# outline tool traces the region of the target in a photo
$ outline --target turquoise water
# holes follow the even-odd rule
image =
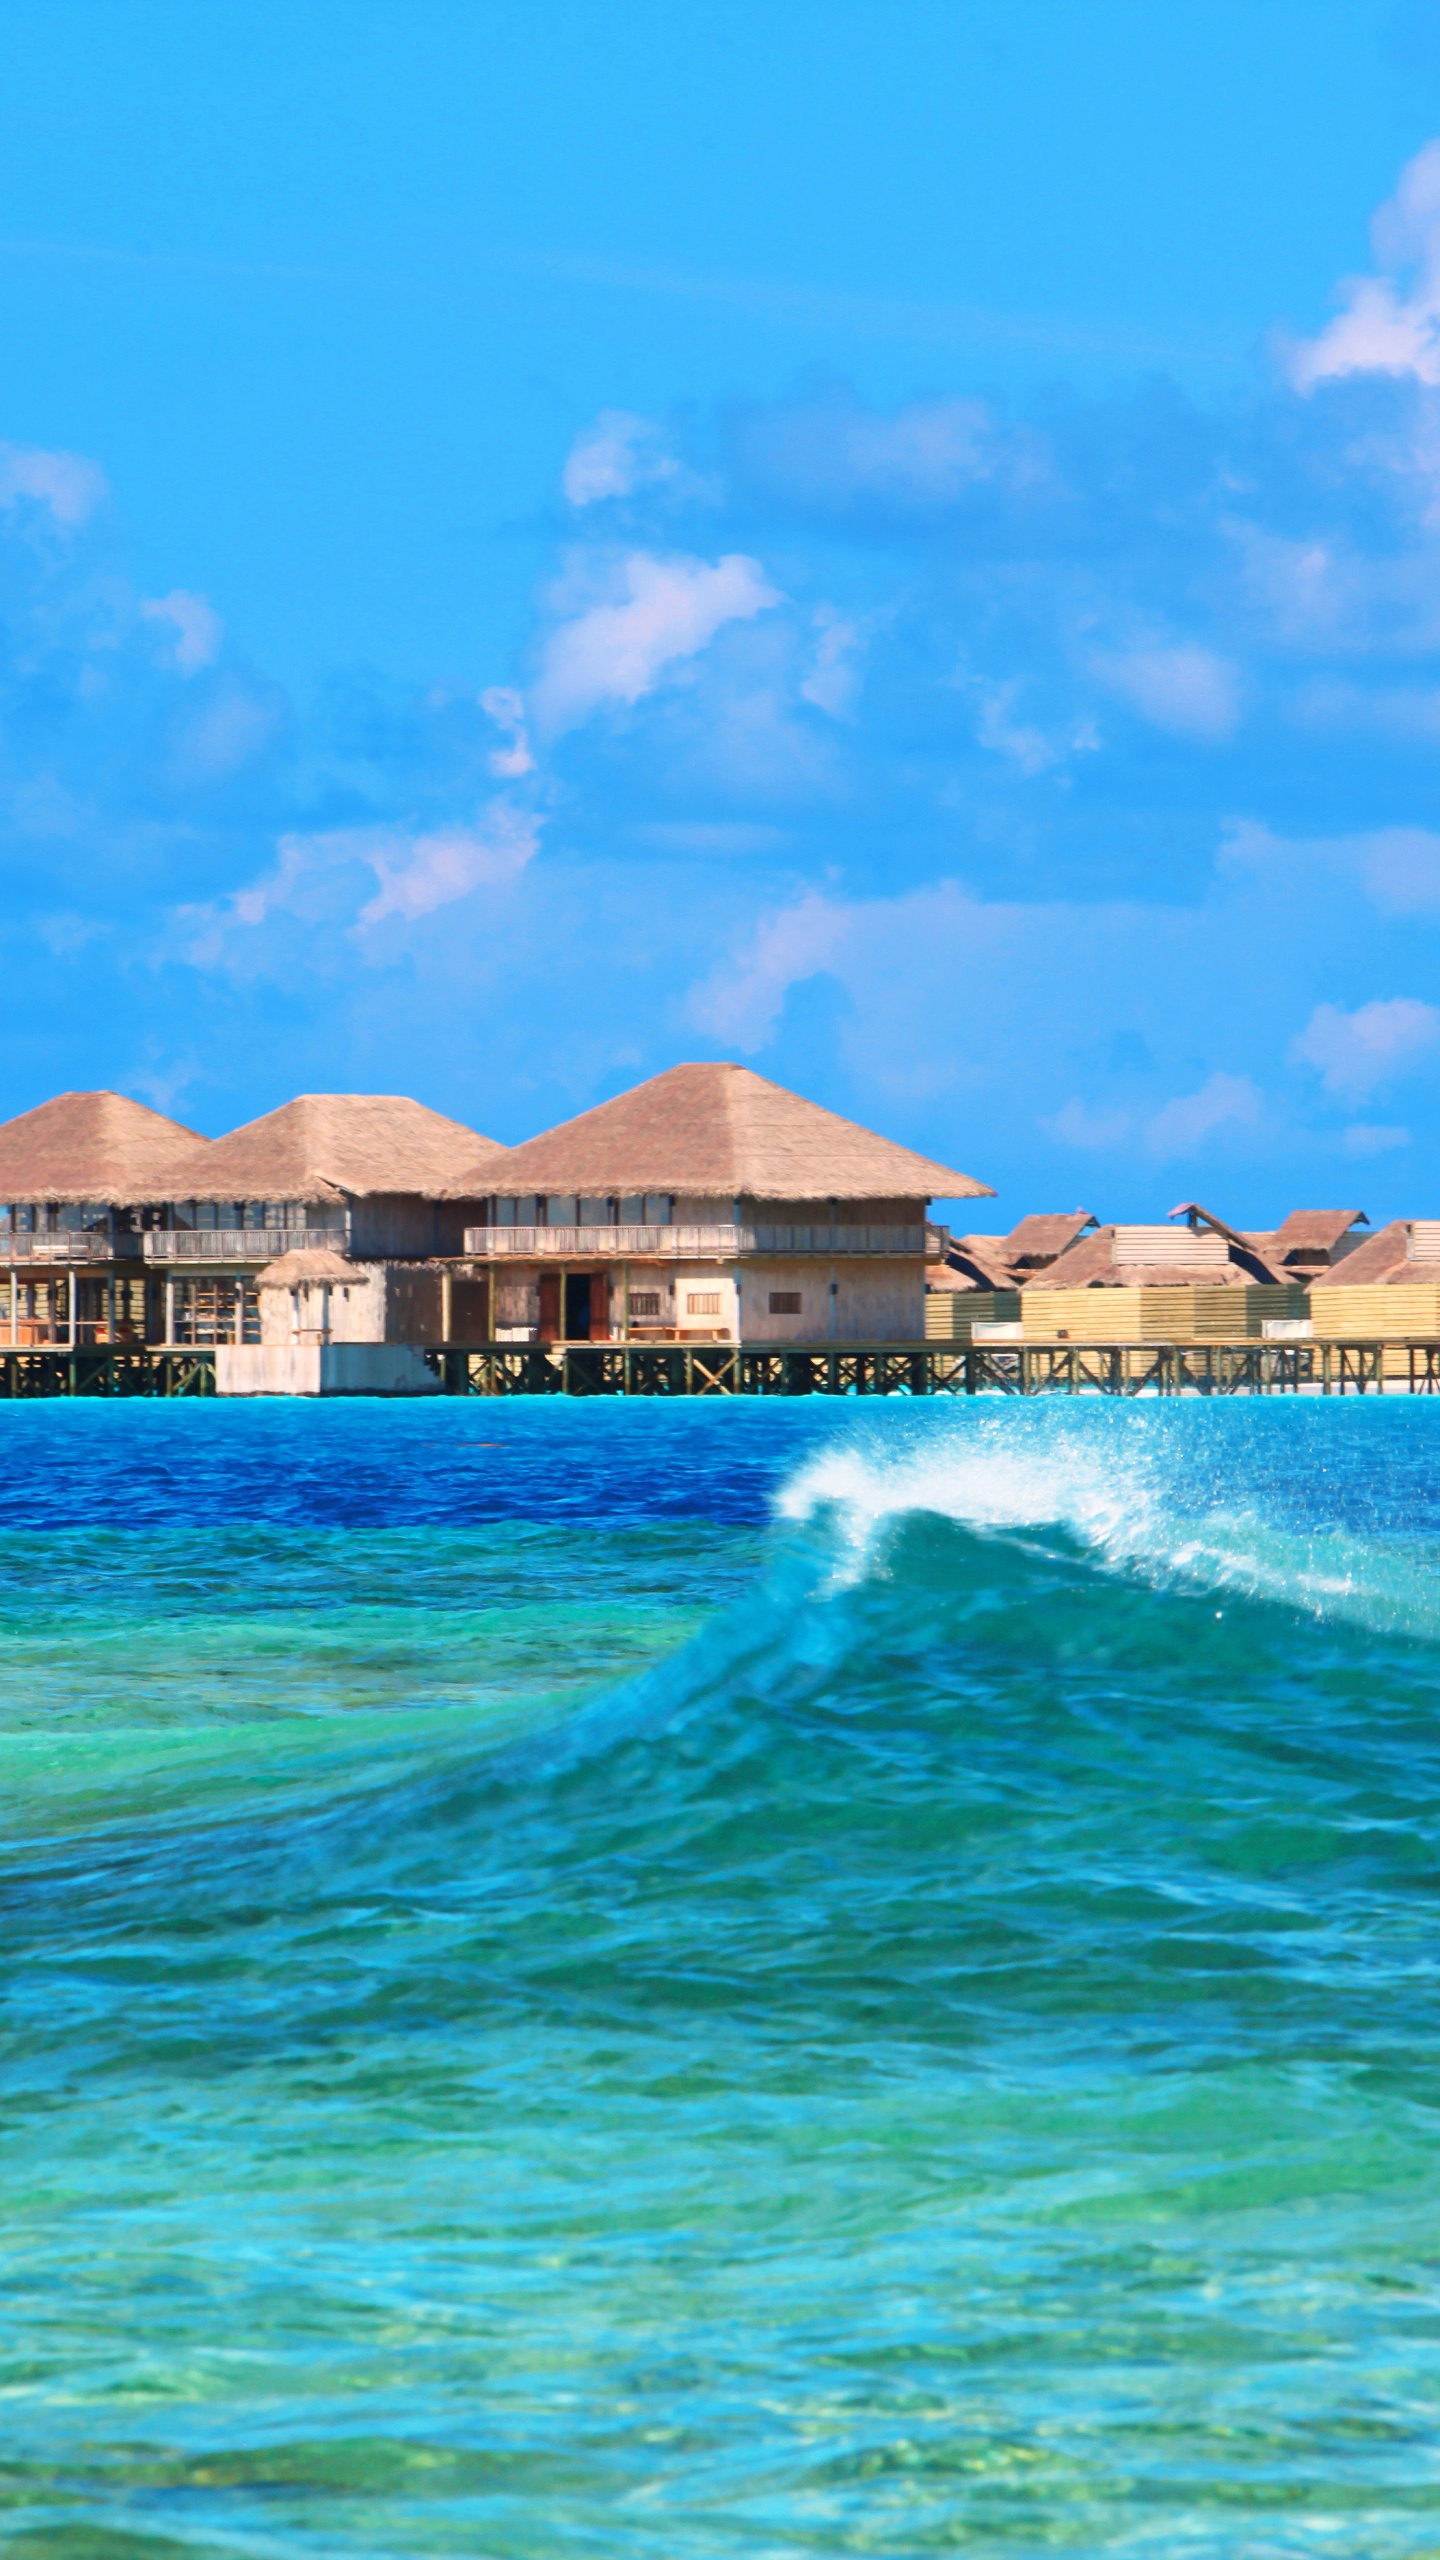
[[[4,1773],[4,2041],[0,2064],[0,2550],[66,2560],[224,2553],[799,2559],[828,2554],[1433,2555],[1440,2535],[1440,1407],[1274,1403],[1237,1406],[40,1406],[0,1412],[0,1759]]]

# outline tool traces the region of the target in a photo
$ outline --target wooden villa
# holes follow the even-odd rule
[[[1310,1284],[1309,1311],[1316,1341],[1366,1338],[1384,1344],[1386,1374],[1400,1374],[1405,1362],[1397,1347],[1407,1339],[1440,1340],[1440,1221],[1396,1220],[1380,1228],[1326,1268],[1317,1271]]]
[[[1270,1239],[1247,1236],[1196,1203],[1183,1203],[1161,1225],[1104,1225],[1078,1236],[1056,1259],[1024,1280],[1020,1291],[1023,1340],[1038,1342],[1080,1341],[1101,1344],[1189,1343],[1263,1337],[1268,1324],[1301,1322],[1309,1311],[1304,1283],[1276,1266],[1270,1257]]]
[[[464,1235],[467,1274],[487,1292],[488,1332],[499,1342],[920,1342],[925,1338],[926,1206],[932,1198],[993,1196],[985,1185],[815,1105],[736,1064],[686,1063],[509,1152],[499,1169],[491,1160],[466,1172],[465,1189],[488,1195]]]
[[[976,1234],[943,1239],[940,1252],[927,1271],[925,1314],[928,1341],[1002,1340],[1021,1331],[1020,1289],[1035,1272],[1047,1268],[1081,1236],[1099,1225],[1093,1214],[1082,1209],[1071,1213],[1031,1213],[1004,1237]]]
[[[199,1163],[209,1142],[181,1124],[117,1092],[67,1092],[0,1125],[0,1342],[15,1346],[143,1343],[161,1338],[164,1289],[144,1257],[143,1214],[136,1203],[182,1151]]]
[[[217,1140],[174,1151],[157,1171],[140,1207],[146,1265],[161,1282],[163,1342],[186,1344],[257,1344],[262,1338],[258,1277],[282,1255],[317,1251],[346,1256],[355,1263],[409,1262],[457,1253],[480,1196],[464,1197],[461,1176],[473,1173],[478,1186],[507,1158],[504,1147],[405,1096],[304,1095]]]

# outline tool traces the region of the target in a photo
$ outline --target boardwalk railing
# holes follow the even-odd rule
[[[730,1257],[753,1254],[843,1256],[861,1254],[918,1256],[925,1252],[924,1225],[739,1224],[722,1222],[703,1224],[643,1224],[488,1227],[464,1230],[464,1251],[471,1257],[490,1260],[510,1258],[571,1260]]]
[[[1440,1394],[1440,1341],[1136,1346],[1086,1345],[930,1345],[738,1346],[722,1344],[519,1346],[511,1344],[437,1347],[424,1354],[445,1392],[454,1395],[701,1396],[1161,1395]],[[208,1346],[0,1346],[0,1399],[78,1396],[205,1396],[215,1393],[215,1351]]]

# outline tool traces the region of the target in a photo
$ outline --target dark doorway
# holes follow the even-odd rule
[[[592,1284],[590,1275],[566,1274],[564,1288],[564,1339],[573,1342],[586,1342],[591,1337]]]
[[[476,1345],[488,1341],[490,1334],[490,1290],[487,1278],[464,1279],[457,1277],[451,1281],[450,1339],[459,1344]]]

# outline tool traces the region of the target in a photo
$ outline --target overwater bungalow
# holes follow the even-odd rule
[[[1263,1335],[1267,1325],[1302,1322],[1308,1312],[1304,1283],[1277,1268],[1270,1256],[1270,1240],[1247,1236],[1196,1203],[1181,1203],[1165,1224],[1103,1225],[1077,1237],[1056,1259],[1024,1280],[1020,1291],[1023,1338],[1039,1342],[1075,1340],[1096,1343],[1200,1342]]]
[[[326,1249],[358,1260],[411,1262],[457,1253],[480,1200],[456,1193],[458,1175],[504,1161],[506,1151],[471,1128],[404,1097],[313,1095],[298,1099],[215,1142],[121,1094],[97,1092],[64,1094],[0,1126],[0,1341],[19,1345],[124,1343],[221,1344],[261,1340],[258,1275],[282,1253]],[[448,1290],[435,1276],[437,1306]]]
[[[209,1142],[175,1120],[114,1091],[67,1092],[0,1125],[0,1342],[23,1346],[158,1340],[163,1319],[163,1286],[145,1260],[141,1196],[182,1153],[198,1164]]]
[[[1327,1268],[1317,1271],[1310,1283],[1309,1310],[1316,1340],[1363,1339],[1394,1345],[1408,1339],[1440,1339],[1440,1221],[1396,1220],[1376,1230]],[[1386,1355],[1387,1374],[1398,1374],[1403,1363]]]
[[[371,1264],[457,1254],[468,1223],[479,1213],[486,1185],[509,1152],[466,1125],[402,1096],[304,1095],[215,1141],[174,1152],[154,1176],[141,1207],[144,1256],[163,1284],[163,1341],[175,1343],[260,1343],[258,1278],[281,1255],[320,1251]]]
[[[997,1328],[1020,1328],[1020,1288],[1035,1272],[1047,1268],[1081,1236],[1099,1225],[1092,1213],[1082,1209],[1069,1213],[1031,1213],[1004,1236],[974,1233],[943,1239],[927,1270],[925,1315],[927,1340],[962,1341],[1006,1338]]]
[[[988,1186],[836,1115],[735,1064],[687,1063],[654,1078],[467,1174],[465,1184],[488,1194],[464,1238],[469,1275],[489,1293],[489,1328],[496,1340],[516,1342],[921,1341],[925,1336],[926,1208],[932,1198],[993,1197]]]

